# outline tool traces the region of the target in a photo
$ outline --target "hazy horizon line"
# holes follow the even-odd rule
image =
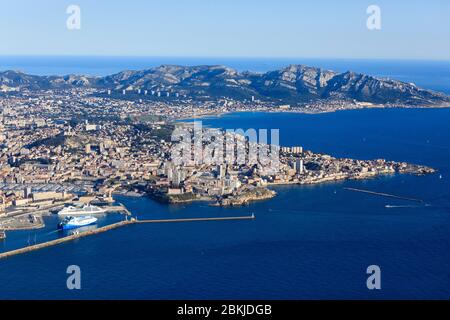
[[[242,60],[297,60],[301,59],[310,60],[330,60],[353,61],[397,61],[412,62],[416,61],[431,62],[450,62],[450,59],[417,58],[388,58],[384,57],[380,58],[364,57],[330,57],[286,56],[276,56],[272,57],[262,56],[211,56],[169,55],[114,55],[80,54],[82,55],[60,54],[0,54],[0,58],[12,58],[16,57],[21,58],[37,58],[41,57],[64,58],[129,58],[152,59],[219,59]]]

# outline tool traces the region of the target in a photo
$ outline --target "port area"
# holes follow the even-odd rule
[[[72,205],[73,206],[80,204],[76,201],[69,200],[71,201],[56,202],[50,205],[44,206],[38,206],[30,208],[18,207],[10,207],[4,214],[0,215],[0,230],[5,231],[33,230],[43,228],[45,227],[43,216],[54,214],[66,206]],[[105,211],[100,214],[117,213],[122,214],[127,216],[131,216],[131,214],[127,208],[121,203],[110,202],[100,207]],[[3,233],[3,236],[0,236],[0,239],[5,238],[6,234]]]
[[[74,234],[57,239],[41,243],[18,249],[0,253],[0,260],[14,256],[46,248],[72,241],[77,239],[94,235],[129,225],[138,224],[168,223],[198,222],[205,221],[226,221],[251,220],[255,219],[255,215],[253,214],[250,216],[218,217],[187,218],[175,219],[146,220],[139,220],[135,218],[130,218],[126,217],[126,220],[115,223],[95,229],[82,232],[75,232]]]

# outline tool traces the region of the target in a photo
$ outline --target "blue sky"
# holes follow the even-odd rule
[[[249,57],[294,57],[339,58],[424,59],[450,60],[450,0],[371,0],[344,0],[340,1],[322,0],[309,1],[293,0],[110,0],[0,0],[0,55],[97,55],[152,56]],[[371,3],[381,7],[382,29],[378,31],[369,31],[366,26],[366,9]],[[71,3],[81,7],[81,29],[73,31],[66,29],[66,9]]]

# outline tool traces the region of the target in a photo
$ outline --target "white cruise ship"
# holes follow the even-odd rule
[[[73,217],[67,216],[62,222],[58,224],[58,229],[67,230],[78,228],[90,225],[96,224],[98,220],[97,218],[90,216],[81,216]]]
[[[83,205],[81,208],[72,206],[66,207],[59,211],[57,215],[67,215],[71,216],[76,215],[83,215],[98,214],[103,213],[106,211],[94,205]]]

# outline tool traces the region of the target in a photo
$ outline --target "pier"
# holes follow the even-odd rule
[[[37,244],[22,248],[0,253],[0,260],[13,256],[30,252],[57,245],[85,237],[101,233],[129,225],[134,224],[166,223],[194,222],[207,221],[222,221],[245,220],[252,220],[256,218],[253,214],[250,216],[222,217],[187,218],[173,219],[144,220],[138,220],[134,218],[105,226],[95,229],[79,233],[72,234],[72,235],[57,239]]]
[[[255,219],[254,215],[250,216],[230,217],[222,217],[200,218],[191,218],[169,219],[147,220],[136,220],[133,222],[139,224],[152,223],[163,223],[184,222],[188,222],[209,221],[214,221],[245,220],[250,220]]]
[[[366,193],[368,194],[380,196],[392,198],[403,200],[411,201],[416,202],[423,203],[424,201],[420,199],[413,198],[395,195],[384,193],[377,192],[368,190],[353,188],[344,188],[345,190],[357,192]]]
[[[53,246],[80,238],[85,237],[104,232],[124,226],[133,223],[133,221],[123,221],[106,226],[76,234],[53,240],[22,248],[2,253],[0,253],[0,259],[8,258],[8,257],[17,255],[41,249]]]
[[[115,212],[127,215],[127,216],[131,216],[131,212],[122,204],[120,203],[117,205],[111,206],[107,206],[101,207],[108,213]]]

